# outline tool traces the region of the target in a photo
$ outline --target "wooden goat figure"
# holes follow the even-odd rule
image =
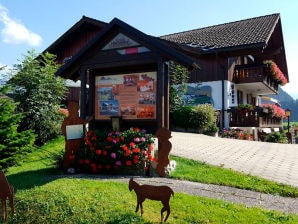
[[[2,206],[2,220],[5,221],[6,221],[7,215],[7,204],[6,206],[7,199],[9,199],[11,211],[11,215],[13,216],[14,212],[14,190],[13,186],[9,184],[6,178],[6,177],[2,171],[0,171],[0,195]]]
[[[161,201],[163,205],[163,207],[161,210],[161,222],[166,222],[170,214],[170,207],[169,202],[171,195],[175,196],[173,191],[170,187],[166,186],[160,186],[144,185],[140,185],[131,178],[129,182],[129,189],[130,191],[134,190],[137,196],[137,202],[136,211],[134,212],[138,212],[140,206],[141,208],[141,215],[144,213],[142,204],[145,200],[146,198],[149,199],[154,200]],[[167,215],[163,221],[163,212],[164,212],[167,211]]]

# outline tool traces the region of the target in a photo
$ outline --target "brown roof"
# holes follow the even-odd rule
[[[62,50],[65,43],[70,41],[69,38],[72,39],[72,36],[70,35],[76,35],[74,34],[84,32],[87,30],[89,31],[93,29],[98,30],[102,29],[103,27],[107,25],[107,23],[85,16],[81,16],[83,17],[69,29],[54,42],[45,50],[44,49],[43,53],[47,52],[47,51],[52,53],[55,54],[61,50],[62,47]]]
[[[195,47],[204,47],[216,49],[217,48],[231,48],[239,46],[265,46],[269,40],[270,37],[274,29],[280,18],[280,14],[273,14],[264,16],[253,18],[212,26],[207,27],[163,36],[160,38],[170,41]]]

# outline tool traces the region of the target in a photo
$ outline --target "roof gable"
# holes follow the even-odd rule
[[[148,48],[153,51],[157,52],[163,57],[167,59],[176,61],[186,67],[190,69],[195,69],[199,68],[194,59],[190,57],[176,49],[170,47],[158,38],[148,35],[140,31],[118,19],[114,18],[111,22],[106,25],[94,38],[90,41],[73,57],[65,64],[61,67],[57,74],[63,76],[63,73],[86,55],[87,55],[90,50],[94,49],[94,47],[98,48],[98,46],[102,44],[101,49],[104,49],[110,41],[114,39],[119,35],[125,35],[133,41]],[[110,40],[106,43],[106,38]]]
[[[93,29],[98,31],[104,27],[107,23],[94,19],[85,16],[81,16],[83,17],[63,34],[53,43],[46,49],[45,48],[44,52],[50,52],[54,54],[58,54],[56,53],[59,52],[61,47],[63,48],[63,45],[71,40],[73,35],[75,35],[77,33],[81,33],[88,29],[88,30]]]

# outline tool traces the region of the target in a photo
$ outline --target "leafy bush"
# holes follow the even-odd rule
[[[124,168],[130,167],[134,170],[139,170],[148,167],[149,163],[154,159],[152,154],[154,147],[154,140],[152,134],[147,134],[145,130],[140,130],[137,128],[132,128],[123,132],[115,132],[113,131],[109,132],[100,130],[90,131],[86,134],[82,148],[78,151],[77,155],[72,155],[72,158],[76,167],[84,172],[100,173],[113,172],[117,172]]]
[[[200,104],[202,105],[192,106],[182,106],[177,109],[173,112],[173,125],[176,126],[183,128],[189,128],[194,129],[200,133],[205,133],[209,135],[212,135],[218,131],[218,129],[216,125],[215,124],[216,119],[213,106],[209,104]]]
[[[282,143],[288,143],[288,140],[285,134],[283,133],[277,132],[273,132],[269,134],[265,137],[265,141],[267,142]]]
[[[200,104],[202,105],[198,105],[192,108],[189,119],[189,122],[192,128],[198,129],[199,132],[202,133],[208,129],[208,127],[209,127],[215,124],[216,118],[214,113],[214,109],[212,105],[210,104]]]
[[[33,146],[35,138],[34,134],[31,130],[23,131],[18,131],[17,129],[20,122],[22,118],[22,114],[18,113],[15,113],[16,105],[11,98],[6,97],[4,94],[5,93],[4,88],[0,90],[3,93],[0,93],[0,169],[5,169],[11,166],[17,164],[19,158],[31,150]]]
[[[217,124],[212,124],[208,126],[207,127],[203,132],[203,134],[211,136],[214,136],[217,131],[218,133],[219,129],[216,125]]]
[[[192,108],[194,107],[190,106],[183,106],[181,107],[180,107],[173,112],[173,124],[182,128],[187,128],[191,127],[191,124],[189,119],[191,114]]]

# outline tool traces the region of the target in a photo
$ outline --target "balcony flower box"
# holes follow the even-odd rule
[[[277,118],[283,119],[286,118],[285,110],[282,108],[274,104],[264,104],[260,105],[260,109],[261,107],[263,110],[263,115],[265,115],[264,117]]]
[[[267,70],[268,75],[270,75],[273,79],[274,80],[279,84],[283,86],[284,85],[289,82],[285,76],[276,64],[276,63],[271,60],[267,60],[263,62],[264,65],[266,70]]]

